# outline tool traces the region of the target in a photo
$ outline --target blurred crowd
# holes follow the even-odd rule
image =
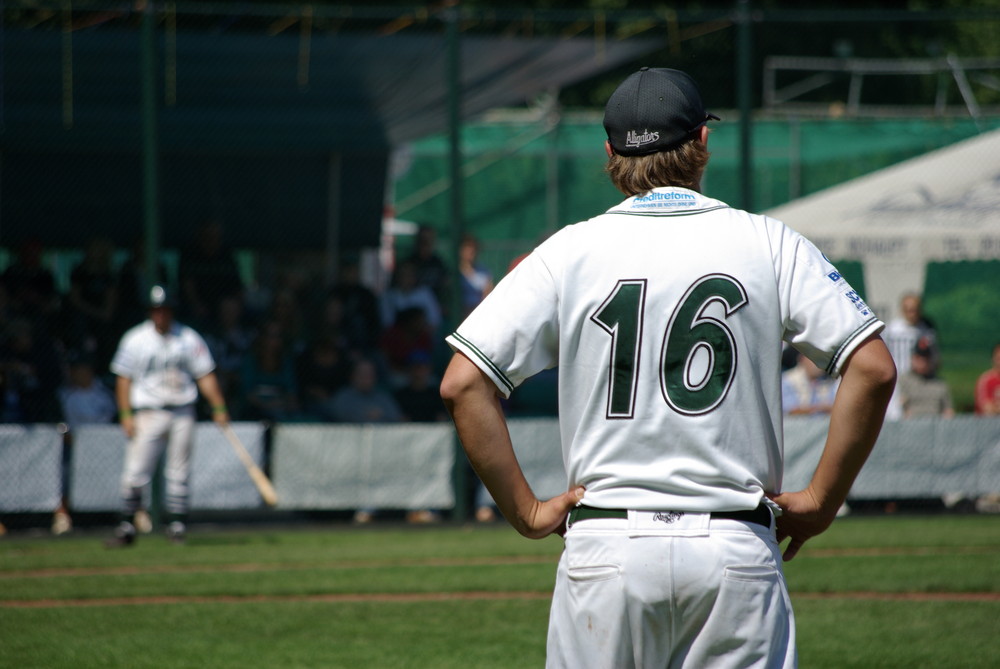
[[[429,421],[446,419],[436,382],[447,359],[442,329],[473,308],[492,288],[492,276],[478,261],[478,242],[464,239],[455,273],[438,251],[434,228],[421,225],[411,251],[397,258],[388,286],[377,292],[362,283],[358,259],[349,257],[339,262],[337,279],[329,284],[304,278],[304,272],[292,272],[265,290],[245,286],[234,252],[224,244],[222,225],[212,220],[201,226],[191,245],[180,250],[172,289],[176,298],[176,320],[196,329],[210,346],[233,420],[361,422]],[[59,292],[54,275],[43,263],[43,247],[37,242],[23,243],[0,276],[0,389],[3,399],[0,423],[59,422],[112,422],[115,414],[109,365],[122,334],[147,318],[148,274],[141,241],[124,261],[114,262],[116,249],[107,239],[92,239],[70,273],[68,290]]]
[[[200,227],[194,240],[179,253],[174,287],[177,320],[195,328],[209,344],[233,420],[349,422],[433,421],[446,419],[436,385],[448,357],[443,328],[454,326],[491,291],[495,277],[479,262],[479,244],[473,237],[462,239],[454,271],[439,253],[434,227],[420,226],[411,249],[397,258],[388,286],[377,292],[363,283],[357,258],[343,258],[333,283],[309,280],[303,272],[291,272],[265,289],[245,286],[234,252],[224,242],[224,230],[220,223],[210,220]],[[0,423],[110,422],[116,419],[109,364],[123,332],[147,318],[148,274],[141,239],[121,262],[115,262],[116,247],[107,239],[92,238],[79,261],[70,271],[68,291],[59,291],[53,273],[43,263],[43,246],[34,240],[21,245],[0,277]],[[899,317],[891,321],[883,334],[897,365],[900,380],[887,417],[891,420],[924,415],[954,416],[948,385],[938,376],[940,357],[935,328],[922,309],[920,295],[909,294],[902,297]],[[826,413],[838,384],[789,348],[784,366],[784,404],[787,413]],[[541,374],[517,392],[525,406],[507,405],[512,414],[555,415],[555,375]],[[982,374],[976,389],[976,414],[1000,414],[1000,343],[992,353],[993,366]]]

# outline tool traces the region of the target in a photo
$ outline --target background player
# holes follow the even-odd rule
[[[877,437],[896,376],[891,357],[878,335],[883,325],[813,244],[777,221],[733,209],[698,193],[707,157],[707,114],[694,81],[681,71],[645,68],[626,79],[609,100],[605,115],[609,176],[629,198],[603,215],[557,231],[509,274],[447,340],[456,351],[440,387],[468,457],[510,523],[525,536],[537,538],[566,529],[550,616],[547,655],[551,667],[717,666],[776,667],[796,664],[793,617],[781,566],[780,541],[791,537],[783,558],[791,560],[805,541],[829,527]],[[822,458],[807,489],[782,493],[782,422],[780,362],[782,338],[841,381]],[[526,377],[560,365],[560,430],[569,491],[546,502],[536,499],[514,456],[498,395],[508,396]]]
[[[150,484],[158,462],[165,450],[165,509],[169,515],[168,536],[175,543],[184,542],[189,498],[190,459],[196,415],[195,406],[199,390],[211,405],[214,422],[226,426],[230,418],[214,370],[214,362],[202,337],[190,327],[174,322],[172,302],[163,287],[155,286],[150,293],[149,319],[132,328],[123,335],[111,364],[111,371],[117,376],[115,391],[121,425],[128,439],[121,482],[121,517],[113,538],[107,542],[108,547],[127,546],[135,542],[136,530],[133,520],[141,502],[143,489]]]

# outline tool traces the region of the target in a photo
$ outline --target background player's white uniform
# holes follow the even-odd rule
[[[147,320],[124,333],[111,364],[111,370],[114,374],[131,380],[130,403],[135,413],[135,435],[128,443],[121,483],[124,514],[135,513],[141,500],[141,489],[150,483],[158,460],[165,446],[167,452],[164,470],[166,510],[175,515],[187,513],[190,460],[198,388],[196,380],[214,371],[214,361],[202,337],[189,327],[174,322],[166,334],[159,334],[152,321]]]
[[[774,644],[788,644],[784,664],[794,664],[794,628],[773,527],[713,518],[710,513],[753,509],[782,486],[781,340],[787,341],[835,377],[854,348],[884,326],[814,245],[776,220],[748,214],[684,188],[662,188],[628,199],[605,214],[558,231],[507,276],[447,341],[490,377],[505,397],[529,375],[559,365],[561,441],[569,486],[585,486],[585,506],[629,510],[627,519],[595,519],[573,525],[567,533],[550,620],[549,661],[552,666],[633,666],[633,660],[661,667],[663,657],[687,656],[688,666],[731,666],[715,654],[737,653],[731,660],[753,667],[759,649],[731,646],[747,627]],[[662,639],[637,651],[631,641]],[[671,556],[669,564],[650,564],[650,556]],[[744,593],[749,588],[770,607]],[[684,541],[676,546],[648,543]],[[667,603],[643,607],[643,601]]]

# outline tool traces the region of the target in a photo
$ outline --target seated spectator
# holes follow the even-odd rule
[[[56,286],[54,274],[42,264],[43,245],[36,239],[29,239],[18,248],[14,260],[4,271],[0,278],[6,287],[10,309],[13,314],[28,318],[34,322],[47,328],[52,325],[51,319],[58,311],[61,299]]]
[[[441,307],[431,289],[417,282],[416,265],[411,261],[402,261],[398,265],[394,274],[392,285],[383,293],[381,301],[382,321],[383,327],[387,328],[393,325],[402,311],[409,308],[416,308],[423,311],[432,332],[436,332],[440,326],[442,321]]]
[[[117,412],[117,405],[112,391],[96,377],[94,365],[89,356],[77,353],[70,356],[68,382],[58,390],[58,396],[62,412],[62,417],[68,428],[63,440],[61,495],[59,505],[53,515],[51,530],[54,535],[66,534],[72,530],[72,518],[70,514],[68,502],[68,480],[72,443],[77,429],[81,426],[89,424],[108,424],[113,423]]]
[[[7,324],[0,340],[0,381],[3,385],[3,422],[57,422],[61,416],[58,401],[58,389],[62,383],[62,364],[58,350],[51,338],[46,335],[43,328],[35,325],[25,318],[17,318]]]
[[[271,421],[294,420],[298,417],[298,392],[293,359],[286,347],[280,325],[268,321],[260,330],[249,355],[245,359],[241,372],[241,383],[246,404],[246,419]]]
[[[992,349],[992,367],[978,377],[975,389],[975,414],[983,416],[991,416],[1000,415],[1000,341]]]
[[[372,361],[362,358],[354,362],[350,376],[349,384],[338,391],[333,397],[328,405],[328,418],[336,422],[347,423],[385,423],[400,422],[403,416],[399,406],[391,394],[380,387],[376,367]]]
[[[375,347],[382,329],[378,298],[373,291],[361,283],[360,266],[355,258],[347,258],[339,265],[338,282],[329,290],[329,296],[339,301],[340,311],[337,328],[342,331],[350,348],[363,352],[367,352]]]
[[[216,374],[224,396],[229,400],[230,411],[235,415],[242,414],[241,393],[241,374],[245,361],[250,354],[254,340],[254,331],[246,321],[243,299],[238,295],[230,295],[224,297],[219,301],[214,318],[204,332],[204,338],[216,364]]]
[[[394,392],[394,397],[402,412],[404,421],[415,422],[430,422],[447,420],[448,416],[439,394],[438,382],[433,373],[431,357],[427,352],[418,350],[410,354],[406,362],[407,383]]]
[[[89,424],[108,424],[113,422],[117,413],[117,407],[113,393],[95,374],[95,365],[89,356],[77,353],[70,356],[68,382],[57,390],[63,419],[71,432],[79,426]]]
[[[814,414],[827,414],[831,411],[839,384],[839,379],[830,377],[804,354],[798,353],[796,360],[796,365],[781,374],[783,412],[791,415]]]
[[[343,299],[338,295],[331,292],[320,302],[315,317],[308,327],[312,343],[322,340],[326,340],[338,349],[347,352],[361,353],[373,347],[377,340],[375,339],[365,342],[363,347],[355,345],[349,332],[350,328],[347,321]]]
[[[932,342],[923,337],[917,343],[912,352],[908,371],[901,375],[897,383],[896,392],[899,396],[904,418],[911,418],[929,416],[954,417],[954,412],[950,391],[945,381],[937,377],[937,354]]]
[[[72,269],[69,288],[65,302],[64,326],[67,330],[65,340],[68,348],[85,352],[94,357],[94,364],[101,369],[106,369],[111,360],[119,334],[115,330],[118,298],[116,277],[112,267],[113,246],[109,240],[102,238],[94,238],[87,243],[84,258]]]
[[[262,320],[275,322],[281,327],[286,345],[293,356],[299,355],[305,348],[308,338],[305,321],[298,293],[289,286],[285,286],[275,291],[268,309]]]
[[[421,224],[418,228],[415,238],[413,251],[405,258],[415,266],[417,283],[427,287],[432,291],[439,305],[443,307],[448,306],[449,296],[448,291],[450,280],[450,272],[447,265],[437,251],[437,232],[435,228],[427,224]]]
[[[326,417],[326,409],[336,392],[348,384],[350,373],[349,354],[331,338],[323,336],[313,341],[299,357],[297,363],[297,378],[300,391],[300,402],[306,417],[321,420]]]
[[[427,355],[429,359],[433,346],[433,336],[424,310],[414,307],[401,310],[394,323],[384,331],[379,343],[379,348],[385,359],[392,377],[390,382],[393,387],[397,387],[406,382],[409,361],[413,355],[419,353]]]
[[[184,311],[180,316],[181,320],[197,329],[204,329],[211,315],[211,309],[222,297],[243,294],[244,288],[234,254],[224,243],[224,228],[221,222],[209,219],[199,227],[193,244],[181,250],[178,267],[178,275],[182,296],[180,303]]]

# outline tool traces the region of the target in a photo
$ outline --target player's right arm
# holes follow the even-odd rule
[[[583,487],[578,487],[544,502],[537,499],[530,487],[517,461],[495,383],[462,353],[455,353],[441,382],[441,396],[454,421],[459,438],[471,464],[492,496],[502,514],[519,533],[530,538],[542,538],[561,529],[569,512],[583,497]]]
[[[784,560],[791,560],[806,540],[825,531],[834,520],[837,512],[845,501],[854,481],[868,457],[879,434],[889,400],[895,387],[896,371],[892,357],[880,336],[873,335],[860,345],[844,363],[842,378],[831,413],[827,440],[818,465],[808,486],[802,491],[777,494],[770,497],[782,508],[783,514],[776,520],[778,542],[791,538],[784,552]]]
[[[130,394],[132,382],[130,378],[120,375],[116,377],[115,393],[119,416],[120,425],[127,437],[131,439],[134,435],[134,418],[131,405]]]

